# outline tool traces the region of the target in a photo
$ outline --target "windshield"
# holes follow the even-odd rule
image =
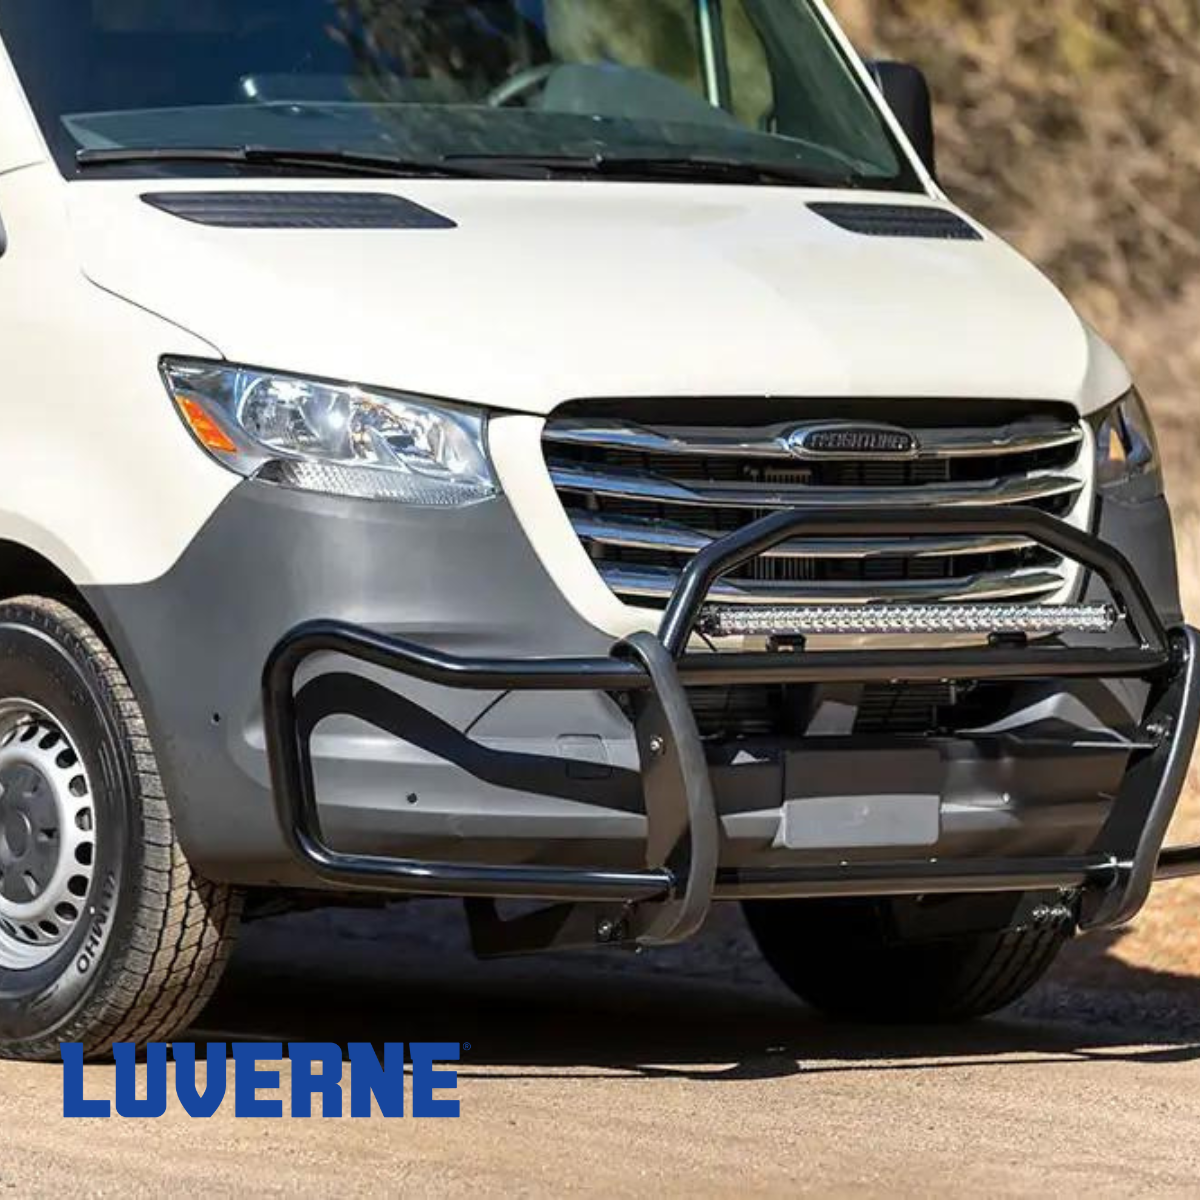
[[[100,151],[251,147],[383,156],[413,162],[476,159],[502,168],[505,160],[702,159],[789,166],[871,186],[917,187],[912,170],[848,62],[807,0],[0,0],[0,30],[56,159],[66,174],[75,174],[81,149],[118,166]],[[216,169],[211,163],[144,163],[138,173],[206,173]]]

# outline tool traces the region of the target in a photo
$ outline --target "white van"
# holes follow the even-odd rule
[[[951,1019],[993,1011],[1031,987],[1069,934],[1128,921],[1158,875],[1195,870],[1195,850],[1160,851],[1197,733],[1196,635],[1183,624],[1155,435],[1123,364],[1036,270],[946,199],[936,183],[928,92],[915,69],[860,61],[819,0],[0,0],[0,389],[0,1050],[31,1059],[170,1037],[186,1026],[215,985],[239,921],[300,905],[463,896],[479,953],[676,942],[695,934],[715,901],[741,901],[766,957],[800,996],[831,1013],[881,1019]]]

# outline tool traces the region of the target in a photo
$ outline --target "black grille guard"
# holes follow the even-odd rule
[[[1122,925],[1141,909],[1155,880],[1200,873],[1200,846],[1161,848],[1184,785],[1200,722],[1200,636],[1192,627],[1165,628],[1129,562],[1111,546],[1033,508],[966,509],[775,513],[711,544],[686,566],[656,635],[638,634],[615,644],[609,657],[495,660],[455,657],[346,623],[319,620],[296,627],[277,644],[263,670],[265,728],[276,812],[290,852],[320,880],[345,889],[467,898],[480,952],[602,942],[671,943],[698,931],[714,899],[771,898],[1067,890],[1080,894],[1078,921],[1085,930]],[[1108,818],[1089,854],[1068,858],[931,860],[729,870],[719,866],[720,824],[703,747],[684,685],[980,680],[1129,677],[1151,685],[1140,739]],[[632,708],[642,771],[636,773],[647,819],[646,867],[636,870],[432,862],[340,852],[323,839],[310,748],[312,733],[325,718],[346,714],[419,745],[422,726],[438,719],[407,699],[362,676],[343,672],[322,673],[296,689],[300,667],[319,653],[337,655],[449,688],[514,691],[604,691],[628,696]],[[1075,561],[1105,583],[1129,638],[1126,647],[1013,644],[1001,638],[986,646],[928,650],[807,650],[720,654],[687,652],[710,589],[723,575],[791,538],[877,538],[987,533],[1028,538]],[[489,750],[462,736],[463,754],[453,760],[476,777],[532,793],[555,794],[548,773],[563,774],[564,760]],[[502,898],[553,902],[527,917],[501,922],[493,904]],[[590,781],[599,804],[613,780]]]

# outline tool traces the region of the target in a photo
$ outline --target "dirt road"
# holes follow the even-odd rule
[[[176,1102],[160,1122],[61,1119],[61,1072],[51,1066],[0,1065],[6,1149],[0,1184],[23,1194],[446,1194],[634,1193],[928,1195],[1069,1193],[1195,1195],[1200,1186],[1200,981],[1139,970],[1109,958],[1092,969],[1102,944],[1079,956],[1010,1018],[959,1031],[890,1033],[828,1026],[796,1007],[759,966],[736,921],[727,918],[695,947],[647,958],[577,958],[483,966],[469,960],[455,913],[418,904],[386,914],[318,915],[252,926],[224,989],[194,1032],[195,1039],[470,1041],[458,1078],[463,1117],[456,1121],[234,1120],[232,1098],[211,1122],[187,1120]],[[113,1068],[88,1068],[86,1095],[113,1096]]]

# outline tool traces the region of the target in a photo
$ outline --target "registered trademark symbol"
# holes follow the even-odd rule
[[[463,1042],[462,1048],[464,1052],[469,1052],[471,1049],[471,1043],[467,1042]]]

